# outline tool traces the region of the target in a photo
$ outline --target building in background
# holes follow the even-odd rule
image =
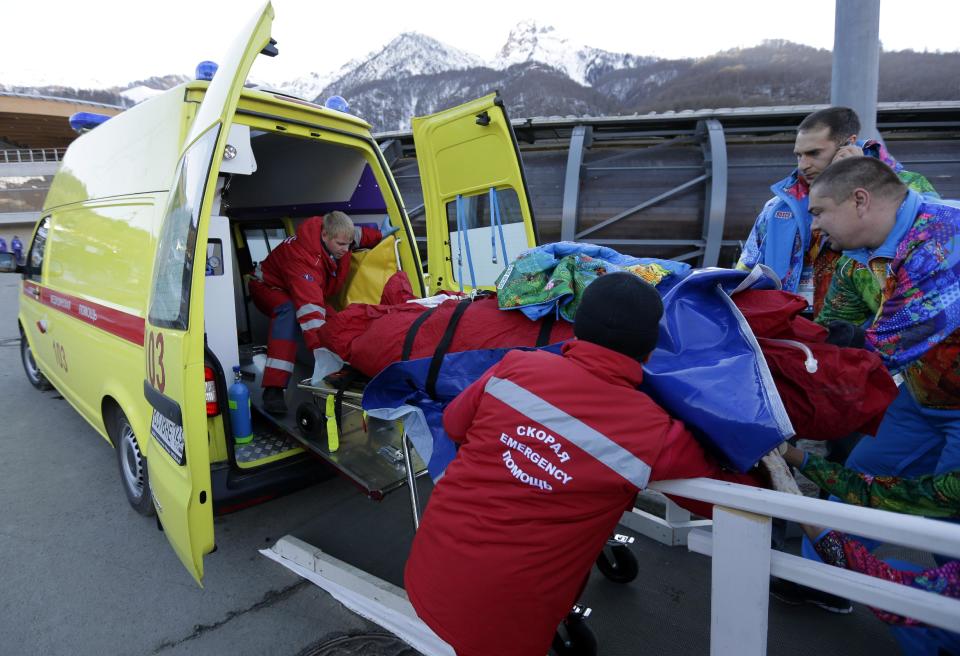
[[[9,245],[14,235],[18,236],[26,248],[53,178],[67,147],[78,135],[69,125],[69,117],[78,112],[85,112],[112,115],[119,113],[124,108],[99,103],[14,93],[0,92],[0,235]]]

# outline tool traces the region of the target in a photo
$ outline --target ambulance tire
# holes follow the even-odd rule
[[[302,434],[310,441],[326,442],[326,419],[324,414],[318,406],[312,402],[304,402],[299,405],[296,412],[296,417],[297,425]]]
[[[601,573],[610,581],[618,583],[628,583],[636,579],[639,571],[637,558],[631,550],[625,545],[616,545],[614,546],[605,546],[597,558],[596,564]]]
[[[39,390],[44,391],[52,389],[52,385],[41,372],[32,354],[31,348],[25,334],[21,331],[20,335],[21,353],[21,359],[24,370],[30,384]]]
[[[584,621],[583,620],[564,621],[559,627],[554,636],[550,656],[596,656],[598,652],[598,643],[594,634]]]
[[[116,449],[121,482],[129,503],[138,514],[148,517],[155,515],[155,511],[150,490],[147,462],[140,449],[130,422],[122,411],[118,408],[112,413],[110,434]]]

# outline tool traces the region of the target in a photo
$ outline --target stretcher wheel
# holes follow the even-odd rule
[[[551,656],[596,656],[598,652],[598,645],[595,635],[582,619],[567,619],[559,626],[552,643]]]
[[[606,545],[597,558],[596,564],[601,573],[608,579],[617,583],[627,583],[632,581],[637,577],[639,569],[637,558],[626,545]]]
[[[299,405],[296,412],[296,417],[298,428],[305,437],[313,441],[325,441],[326,436],[325,419],[324,415],[316,404],[310,402],[306,402]]]

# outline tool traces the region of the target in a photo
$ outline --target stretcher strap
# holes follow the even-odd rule
[[[422,325],[427,319],[439,306],[435,306],[420,314],[417,318],[411,325],[407,331],[402,349],[401,361],[405,361],[409,360],[417,333]]]
[[[458,324],[460,319],[473,300],[470,298],[466,298],[458,302],[443,335],[433,355],[428,371],[425,387],[427,394],[434,399],[436,398],[436,383],[444,358],[450,347]]]
[[[502,225],[502,220],[497,190],[492,186],[489,190],[489,199],[491,222],[491,235],[492,263],[497,264],[496,239],[496,234],[499,233],[500,240],[503,257],[503,263],[506,267],[508,263],[508,259]]]
[[[465,246],[472,288],[476,288],[476,278],[472,261],[472,253],[470,247],[465,204],[462,195],[457,195],[456,200],[457,228],[458,240],[458,281],[461,293],[465,291],[463,280],[463,252]]]
[[[550,342],[550,337],[556,318],[556,314],[553,311],[544,317],[540,327],[540,329],[535,346],[540,347],[548,345]]]
[[[338,413],[336,409],[337,404],[334,395],[328,394],[325,401],[326,434],[327,438],[327,448],[331,453],[339,450],[339,428]]]

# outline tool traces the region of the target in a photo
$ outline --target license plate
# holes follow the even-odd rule
[[[153,408],[151,424],[151,434],[164,449],[174,460],[179,465],[185,465],[185,448],[182,425],[175,422]]]

